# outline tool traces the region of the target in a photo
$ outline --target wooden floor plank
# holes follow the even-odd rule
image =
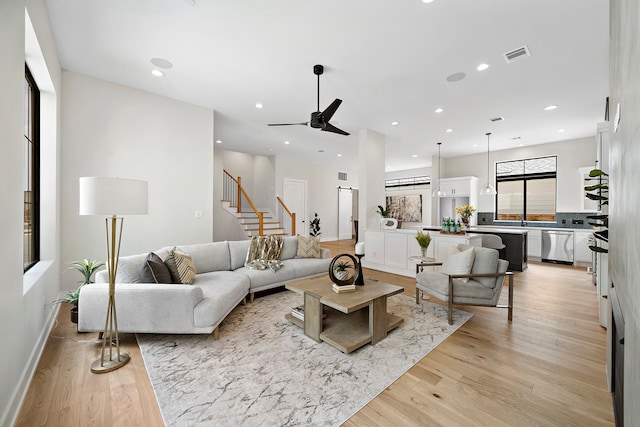
[[[584,268],[530,262],[527,270],[515,274],[513,323],[508,322],[506,310],[482,307],[457,307],[475,314],[468,322],[346,422],[343,426],[556,426],[560,425],[613,426],[613,413],[605,375],[606,330],[599,326],[596,290]],[[100,346],[96,340],[96,334],[78,334],[68,319],[68,309],[63,306],[58,317],[59,323],[52,331],[22,406],[16,426],[112,426],[161,426],[163,421],[134,336],[122,333],[122,347],[132,355],[128,365],[111,373],[96,375],[89,371],[90,364],[99,357]],[[415,294],[415,279],[366,269],[364,276],[406,287],[404,293],[412,298]],[[322,242],[333,253],[353,253],[354,241]],[[505,287],[500,301],[505,302],[507,292]]]

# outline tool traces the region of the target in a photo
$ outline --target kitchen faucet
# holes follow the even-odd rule
[[[521,225],[523,228],[525,225],[524,219],[524,215],[522,214],[519,215],[520,219]]]

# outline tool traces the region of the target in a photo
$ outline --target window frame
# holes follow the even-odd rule
[[[550,155],[537,157],[503,161],[495,164],[496,189],[497,193],[495,199],[495,221],[516,221],[539,222],[557,222],[557,166],[558,162],[557,155]],[[527,219],[527,182],[542,179],[555,179],[554,210],[553,218],[543,219],[538,220],[534,219]],[[498,209],[499,187],[499,182],[513,182],[516,181],[523,181],[523,206],[522,219],[499,219],[500,213]],[[522,161],[525,165],[527,161],[548,158],[555,158],[555,171],[549,172],[526,173],[526,168],[523,174],[511,175],[500,177],[498,175],[498,163],[508,163]]]
[[[26,258],[26,248],[23,248],[23,271],[26,272],[40,261],[40,162],[40,90],[26,63],[25,66],[25,83],[29,85],[30,91],[30,95],[29,104],[23,107],[25,113],[29,112],[31,135],[24,135],[23,146],[26,150],[26,142],[31,144],[31,154],[28,162],[30,166],[24,172],[24,178],[29,179],[31,184],[28,190],[33,192],[33,203],[31,207],[31,232],[29,238],[31,246],[30,258]],[[23,213],[23,237],[27,235],[27,217]],[[24,123],[26,126],[28,118],[24,117]],[[25,209],[24,205],[25,201],[23,197],[23,212]],[[26,95],[23,102],[27,102]]]

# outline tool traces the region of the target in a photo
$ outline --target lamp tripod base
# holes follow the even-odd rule
[[[92,363],[91,368],[91,372],[97,374],[110,372],[114,370],[118,369],[126,364],[130,361],[130,357],[128,353],[124,352],[118,355],[114,356],[112,361],[109,356],[110,355],[105,355],[102,359],[98,359]]]

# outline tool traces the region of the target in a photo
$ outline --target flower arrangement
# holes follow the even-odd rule
[[[431,239],[430,235],[427,231],[426,235],[424,232],[423,234],[421,230],[418,230],[416,237],[415,237],[420,247],[425,249],[429,246]]]
[[[472,205],[464,205],[462,206],[457,206],[455,209],[456,213],[462,217],[460,218],[466,219],[470,218],[472,215],[476,210]]]

